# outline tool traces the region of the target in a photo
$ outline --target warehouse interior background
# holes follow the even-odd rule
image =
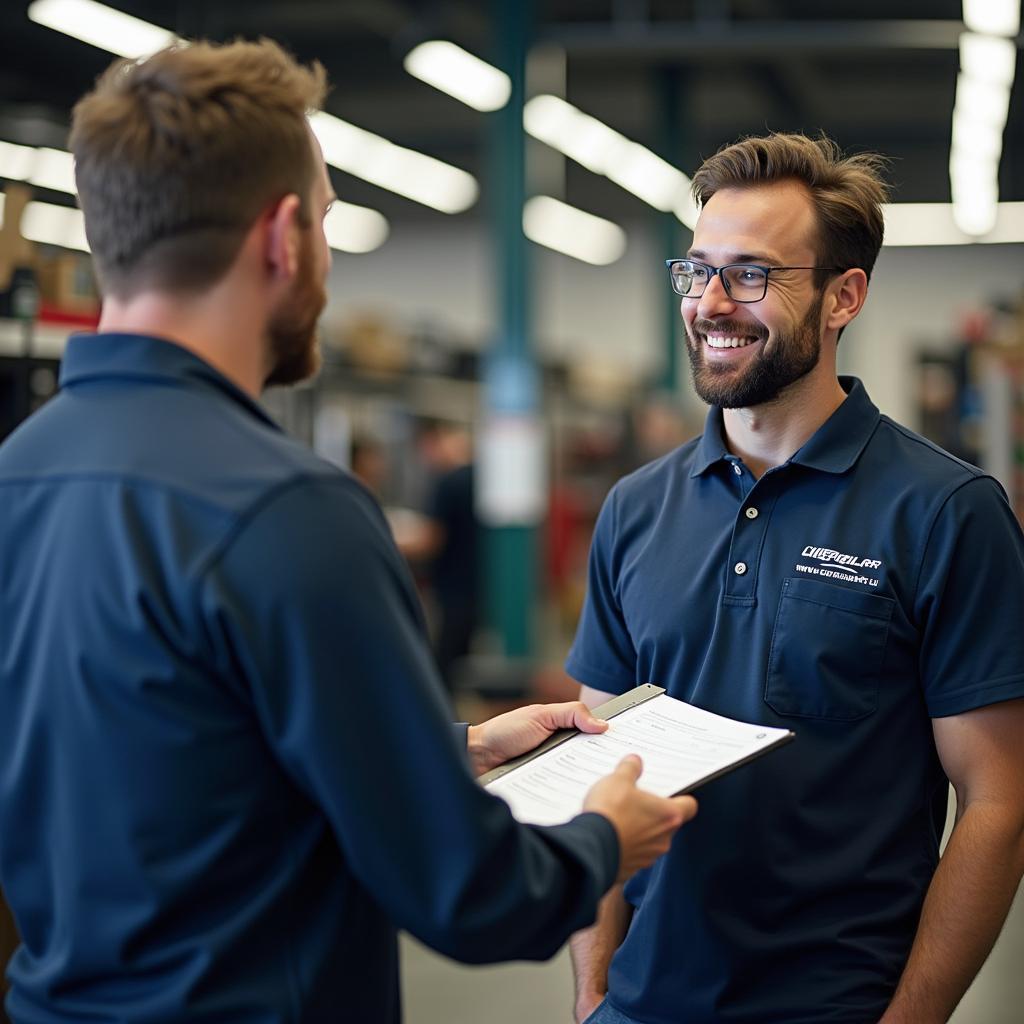
[[[65,337],[96,324],[99,302],[77,211],[67,137],[71,107],[118,53],[172,39],[272,37],[301,59],[323,62],[332,86],[317,128],[339,201],[329,226],[334,259],[322,329],[325,365],[317,380],[294,390],[267,393],[266,403],[283,426],[343,466],[370,450],[365,472],[401,538],[418,535],[435,466],[421,443],[424,425],[442,421],[469,440],[477,462],[477,508],[484,534],[484,615],[454,673],[457,703],[470,716],[526,700],[572,698],[576,690],[560,670],[583,598],[589,530],[614,479],[699,432],[705,410],[690,387],[678,311],[662,261],[686,252],[694,216],[687,178],[705,157],[742,135],[778,131],[827,132],[846,152],[877,151],[889,158],[892,204],[866,307],[840,343],[840,370],[861,377],[880,410],[997,476],[1024,518],[1024,112],[1019,1],[1004,16],[998,0],[531,0],[111,0],[112,7],[134,18],[122,50],[109,7],[79,7],[79,0],[4,0],[0,17],[0,439],[52,394]],[[414,1024],[570,1020],[571,983],[564,953],[550,965],[471,969],[450,965],[409,941],[404,948],[407,1019]],[[959,1024],[1018,1021],[1024,998],[1024,907],[1019,897],[1000,943],[954,1019]],[[451,78],[461,52],[423,45],[441,41],[508,73],[471,80],[465,102],[424,79]],[[430,569],[410,542],[412,564],[431,608]],[[10,950],[11,925],[0,921],[0,959]]]

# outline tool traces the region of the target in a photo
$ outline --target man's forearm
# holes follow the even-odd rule
[[[1024,870],[1024,843],[1019,816],[1000,807],[981,803],[969,806],[954,829],[928,891],[914,944],[898,988],[880,1024],[945,1024],[988,955],[1000,931]]]
[[[625,936],[632,914],[632,909],[622,896],[622,886],[614,886],[601,901],[596,923],[590,928],[576,933],[569,941],[575,981],[575,1009],[577,1021],[582,1021],[592,1011],[605,995],[607,988],[607,973],[611,958]]]

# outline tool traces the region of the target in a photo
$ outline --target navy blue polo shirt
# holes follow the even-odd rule
[[[208,365],[178,345],[144,336],[104,335],[71,339],[62,368],[60,393],[0,447],[0,879],[23,940],[9,967],[8,1011],[16,1024],[77,1019],[160,1022],[396,1022],[399,1018],[395,925],[459,959],[545,958],[592,918],[617,869],[616,834],[606,818],[587,814],[555,830],[523,827],[473,780],[455,735],[424,637],[417,598],[377,505],[360,485],[281,433],[254,402]]]
[[[636,908],[627,937],[611,963],[608,998],[613,1006],[642,1024],[867,1022],[881,1016],[901,974],[934,868],[946,810],[947,784],[933,742],[931,719],[1024,695],[1024,539],[1003,492],[994,480],[879,414],[859,381],[843,377],[847,400],[789,461],[756,479],[723,442],[721,410],[711,410],[703,436],[619,482],[603,506],[592,547],[588,598],[567,667],[576,680],[615,694],[647,681],[716,714],[795,730],[796,742],[702,789],[698,818],[678,835],[669,854],[626,886],[626,897]]]

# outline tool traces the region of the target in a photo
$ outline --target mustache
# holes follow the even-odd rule
[[[713,332],[731,336],[746,337],[751,336],[763,341],[767,337],[768,333],[764,326],[735,320],[722,319],[713,321],[697,317],[692,323],[691,330],[693,334],[707,334]]]

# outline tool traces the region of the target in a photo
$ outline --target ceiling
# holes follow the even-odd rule
[[[960,0],[612,0],[534,0],[533,40],[563,49],[566,99],[691,173],[701,158],[743,134],[777,130],[826,131],[848,150],[876,149],[891,157],[896,201],[948,202],[948,164],[961,12]],[[122,10],[189,37],[271,36],[305,59],[317,58],[326,66],[333,86],[326,109],[354,124],[473,172],[482,184],[481,202],[456,218],[476,218],[488,212],[489,141],[494,121],[411,77],[402,68],[403,53],[422,38],[447,37],[488,60],[496,53],[491,2],[474,0],[106,0]],[[30,22],[25,13],[29,0],[2,0],[0,11],[0,138],[10,141],[62,146],[71,105],[112,58],[109,54]],[[613,219],[626,220],[651,216],[650,208],[610,182],[570,163],[564,170],[564,198],[572,204]],[[1018,41],[1018,80],[1011,102],[1000,171],[1000,199],[1024,201],[1024,104]],[[376,208],[392,219],[443,219],[447,217],[336,171],[331,171],[341,198]],[[549,81],[558,78],[558,58],[537,65]],[[541,161],[553,157],[538,143]]]

